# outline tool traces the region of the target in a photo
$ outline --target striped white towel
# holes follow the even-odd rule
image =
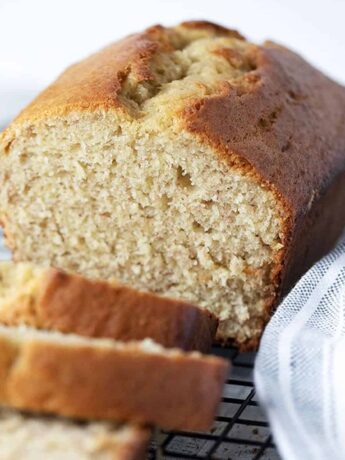
[[[314,266],[299,282],[279,307],[265,330],[255,365],[255,382],[260,402],[267,413],[278,449],[285,460],[338,460],[345,459],[345,238],[334,251]]]

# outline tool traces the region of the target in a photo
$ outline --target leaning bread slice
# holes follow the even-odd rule
[[[55,417],[26,414],[17,411],[0,408],[0,460],[62,460],[120,460],[141,460],[145,458],[145,452],[149,437],[149,430],[135,426],[101,422],[84,423]]]
[[[136,342],[118,342],[107,339],[90,339],[75,335],[41,331],[30,328],[0,326],[0,403],[20,409],[40,411],[85,419],[105,419],[128,420],[133,422],[155,424],[167,429],[201,430],[210,428],[221,396],[223,384],[228,370],[228,363],[223,359],[194,352],[186,353],[176,349],[166,349],[148,339]]]
[[[156,342],[166,347],[176,347],[186,350],[208,351],[216,332],[217,322],[214,316],[206,311],[188,303],[137,290],[114,281],[105,281],[86,278],[73,273],[68,273],[52,268],[43,268],[27,263],[0,262],[0,323],[11,326],[23,324],[41,329],[51,329],[93,337],[106,337],[124,341],[151,338]]]

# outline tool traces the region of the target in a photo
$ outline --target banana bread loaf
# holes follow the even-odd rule
[[[345,90],[288,49],[270,42],[257,46],[247,41],[237,32],[206,22],[190,22],[171,28],[155,26],[116,43],[72,66],[22,112],[1,136],[0,211],[8,243],[16,260],[48,264],[94,277],[106,278],[113,276],[134,287],[185,300],[209,309],[219,318],[218,338],[222,341],[234,340],[244,348],[256,345],[266,321],[280,297],[310,265],[331,248],[345,224]]]
[[[76,335],[42,331],[22,326],[18,327],[0,326],[0,404],[23,410],[38,411],[89,420],[98,419],[124,421],[142,424],[154,424],[166,429],[203,430],[211,428],[227,375],[229,366],[226,360],[214,356],[202,355],[198,352],[183,352],[178,349],[166,349],[148,339],[135,342],[120,342],[109,339],[86,338]]]
[[[63,272],[53,268],[44,268],[27,263],[0,262],[0,324],[12,326],[21,324],[40,329],[51,329],[93,337],[106,337],[121,341],[138,340],[149,338],[167,348],[176,347],[185,350],[209,351],[216,331],[217,321],[213,315],[193,305],[146,292],[138,291],[128,286],[122,285],[113,280],[109,282],[85,278],[76,274]]]
[[[96,422],[85,423],[54,417],[29,414],[3,408],[0,408],[0,460],[131,460],[144,460],[149,437],[149,430],[135,426]]]

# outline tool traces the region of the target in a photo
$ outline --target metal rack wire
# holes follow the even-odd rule
[[[239,353],[236,349],[215,347],[213,353],[227,358],[232,361],[231,377],[226,383],[220,408],[213,427],[209,433],[187,432],[157,432],[149,452],[149,460],[167,459],[206,460],[206,459],[223,460],[279,460],[280,458],[274,446],[267,421],[256,400],[252,376],[255,353]]]

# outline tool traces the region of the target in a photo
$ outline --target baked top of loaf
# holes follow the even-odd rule
[[[6,239],[16,259],[49,264],[95,277],[107,278],[114,275],[122,282],[160,294],[183,299],[211,310],[219,319],[218,339],[222,341],[233,340],[243,347],[256,346],[263,328],[279,298],[310,265],[331,248],[345,224],[343,205],[345,194],[345,90],[288,49],[268,42],[258,46],[246,41],[238,33],[207,22],[188,22],[172,28],[156,26],[128,37],[72,66],[23,111],[2,135],[2,168],[0,172],[0,214],[5,227]]]
[[[106,281],[90,279],[71,273],[67,273],[57,269],[41,267],[28,263],[0,262],[0,323],[12,326],[24,324],[35,328],[58,330],[65,333],[73,333],[93,337],[106,337],[121,341],[138,340],[149,338],[166,347],[175,347],[187,350],[209,351],[214,338],[217,324],[215,317],[206,311],[185,302],[137,290],[119,283],[115,280]]]
[[[141,460],[145,458],[145,452],[149,437],[149,430],[132,425],[125,425],[101,422],[79,422],[61,418],[23,413],[13,410],[0,408],[0,456],[2,460],[59,460],[63,459],[68,460]]]
[[[212,356],[202,355],[198,352],[183,352],[177,349],[166,349],[148,339],[142,341],[125,343],[106,339],[91,339],[75,335],[41,331],[30,328],[0,326],[0,404],[19,409],[37,411],[84,419],[96,419],[128,421],[144,424],[155,424],[166,429],[204,430],[211,427],[222,392],[223,386],[228,370],[228,361]]]

